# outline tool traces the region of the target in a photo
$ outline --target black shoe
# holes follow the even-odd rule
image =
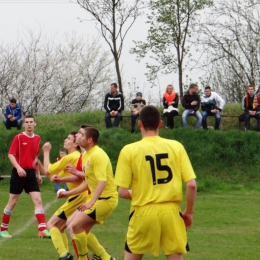
[[[73,260],[73,256],[68,252],[66,256],[59,258],[59,260]]]
[[[131,133],[134,134],[135,133],[135,129],[131,129]]]

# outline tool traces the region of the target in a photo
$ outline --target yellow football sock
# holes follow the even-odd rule
[[[95,255],[100,256],[102,260],[110,260],[111,256],[107,253],[104,247],[99,243],[97,239],[93,233],[89,232],[88,235],[88,249],[92,251]]]
[[[67,236],[65,232],[62,232],[61,234],[64,245],[68,253],[69,250],[68,243],[68,241]]]
[[[55,227],[54,227],[50,229],[49,232],[50,233],[53,244],[58,253],[60,257],[65,257],[68,251],[65,246],[63,241],[62,236],[59,229]]]
[[[88,242],[87,235],[84,230],[83,232],[79,233],[74,235],[74,240],[76,244],[78,251],[79,256],[78,260],[86,260],[87,252],[88,254],[87,244]]]

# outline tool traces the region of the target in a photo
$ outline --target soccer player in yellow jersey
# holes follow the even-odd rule
[[[83,158],[83,169],[85,173],[85,177],[86,181],[76,188],[68,191],[62,191],[59,197],[65,197],[77,194],[88,189],[91,191],[91,198],[87,201],[78,206],[78,210],[68,227],[70,234],[74,234],[74,240],[78,250],[79,260],[85,260],[88,252],[88,238],[87,234],[95,224],[101,224],[106,220],[116,207],[118,202],[118,194],[114,181],[111,163],[107,155],[98,145],[99,134],[98,130],[93,127],[89,127],[82,126],[76,136],[78,144],[86,150],[85,155]],[[103,260],[113,260],[115,259],[104,251],[100,254],[94,253],[97,255]]]
[[[64,141],[64,148],[68,150],[68,154],[63,157],[58,161],[52,164],[50,162],[50,156],[51,144],[48,142],[43,145],[44,159],[44,164],[45,172],[50,175],[52,180],[59,179],[67,183],[69,189],[73,189],[81,184],[83,180],[69,173],[66,168],[68,164],[72,164],[76,166],[80,157],[79,146],[76,141],[76,132],[71,132]],[[79,204],[83,203],[87,199],[88,195],[86,191],[82,193],[68,198],[66,202],[59,208],[49,220],[47,224],[50,232],[52,241],[59,255],[59,260],[72,260],[73,256],[68,252],[68,243],[66,235],[63,230],[66,228],[66,222],[68,217],[73,214]]]
[[[76,136],[77,132],[71,132],[68,136],[64,141],[64,148],[67,149],[69,154],[65,156],[59,161],[51,165],[49,157],[51,148],[51,144],[48,142],[43,145],[44,157],[44,165],[45,169],[44,173],[53,180],[61,182],[67,182],[69,189],[72,189],[79,186],[84,180],[81,173],[82,169],[82,157],[79,152],[78,153],[79,146],[76,140]],[[65,233],[64,232],[67,224],[67,220],[76,210],[78,206],[84,202],[89,198],[88,191],[85,191],[81,193],[74,196],[70,196],[67,200],[55,213],[50,219],[47,224],[50,230],[51,236],[54,246],[58,252],[59,256],[59,260],[72,260],[73,256],[68,252],[68,241]],[[96,238],[92,233],[88,233],[88,245],[95,254],[99,254],[101,252],[105,252],[105,250],[100,244]],[[76,243],[73,243],[74,248]],[[74,174],[71,173],[73,170]]]
[[[142,134],[142,140],[125,146],[120,153],[116,169],[115,182],[119,187],[119,196],[123,198],[131,200],[130,220],[126,237],[125,248],[125,260],[141,260],[144,254],[152,254],[158,257],[160,247],[168,260],[183,260],[182,254],[186,253],[187,240],[186,233],[186,228],[190,228],[192,224],[192,217],[196,194],[196,177],[184,147],[177,141],[165,139],[158,136],[162,123],[158,109],[153,106],[146,106],[141,110],[138,124]],[[183,180],[186,184],[186,208],[182,214],[179,204],[182,202],[182,184]]]

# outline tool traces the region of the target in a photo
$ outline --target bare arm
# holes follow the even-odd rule
[[[47,177],[50,178],[50,174],[46,171],[43,165],[39,159],[37,158],[35,162],[34,162],[36,169],[40,171],[42,173]]]
[[[186,183],[186,208],[183,213],[182,215],[185,223],[186,228],[190,228],[192,224],[192,216],[193,214],[196,197],[197,191],[196,182],[194,178]]]
[[[81,204],[78,208],[78,210],[83,211],[87,209],[92,207],[98,199],[102,193],[106,185],[106,181],[98,181],[98,183],[94,193],[91,197],[91,200],[89,202]]]
[[[119,187],[119,188],[118,192],[120,197],[122,198],[131,200],[132,198],[132,190],[126,189],[128,188]]]
[[[59,194],[58,198],[62,198],[67,197],[74,195],[79,194],[88,189],[88,186],[86,181],[83,181],[77,188],[67,191],[63,191]]]
[[[58,181],[55,182],[82,182],[83,180],[83,179],[73,175],[69,176],[66,176],[62,177],[58,176],[58,177],[54,179]]]
[[[77,170],[75,166],[72,164],[68,164],[66,168],[68,172],[78,177],[78,178],[85,179],[85,175],[83,171],[81,171]]]
[[[43,152],[44,159],[43,162],[45,172],[48,172],[48,167],[50,163],[50,154],[51,146],[50,142],[46,142],[43,146],[42,148]]]
[[[16,168],[17,172],[20,177],[24,177],[26,176],[26,172],[24,170],[18,163],[16,160],[15,156],[12,154],[8,154],[8,157],[10,161],[14,168]]]

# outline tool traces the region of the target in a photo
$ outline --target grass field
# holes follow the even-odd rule
[[[159,134],[163,137],[177,140],[184,145],[188,153],[197,176],[198,194],[195,210],[193,227],[188,231],[189,242],[191,250],[183,259],[190,260],[213,260],[217,259],[234,260],[258,260],[260,248],[259,205],[260,188],[259,175],[260,170],[259,157],[259,149],[260,135],[255,131],[246,132],[237,130],[238,122],[232,118],[228,121],[222,121],[222,131],[194,131],[192,127],[184,130],[181,126],[180,116],[176,121],[176,129],[172,130],[162,128]],[[70,114],[62,114],[38,117],[36,132],[42,136],[42,144],[47,141],[51,141],[53,148],[51,154],[52,162],[56,157],[64,139],[70,131],[77,130],[81,124],[86,122],[95,126],[100,130],[100,145],[108,154],[112,162],[114,171],[120,149],[126,144],[140,140],[141,136],[139,129],[135,135],[130,135],[130,121],[125,120],[119,128],[111,130],[104,129],[104,111],[99,111]],[[41,260],[59,259],[51,240],[37,238],[37,226],[32,203],[28,195],[23,194],[12,214],[9,231],[13,238],[9,239],[0,238],[0,245],[1,249],[0,260],[30,260],[34,259]],[[120,200],[117,208],[104,225],[94,227],[93,232],[99,240],[117,260],[122,260],[124,252],[124,239],[127,228],[130,201]],[[18,131],[14,129],[7,131],[0,124],[0,175],[10,175],[11,166],[7,156],[7,152],[13,137]],[[42,194],[47,220],[65,200],[57,200],[54,191],[54,186],[45,179],[42,188]],[[9,178],[0,181],[0,212],[2,212],[8,200]],[[227,106],[225,113],[239,114],[240,106]],[[162,255],[158,257],[144,256],[144,260],[165,259]],[[70,251],[74,253],[70,243]]]
[[[256,191],[249,192],[241,191],[230,192],[229,191],[213,193],[198,193],[198,195],[194,217],[194,225],[188,232],[189,241],[191,252],[185,255],[184,259],[191,260],[213,260],[217,259],[240,260],[258,260],[260,248],[259,242],[260,238],[259,215],[259,200],[260,192]],[[32,204],[28,195],[23,194],[14,211],[11,219],[9,231],[13,238],[9,239],[0,238],[0,245],[1,249],[0,259],[14,260],[30,260],[34,259],[41,260],[46,260],[59,259],[50,239],[39,239],[37,236],[37,224],[33,212]],[[124,238],[126,231],[128,219],[129,201],[120,200],[117,208],[104,225],[94,227],[93,231],[99,240],[117,260],[123,260],[124,244]],[[46,210],[46,215],[48,219],[55,210],[64,201],[56,200],[52,184],[44,184],[42,188],[42,196]],[[0,209],[3,209],[8,199],[8,180],[0,181]],[[146,256],[142,259],[148,260],[165,258],[161,255],[157,258],[150,256]],[[73,252],[71,245],[70,246],[71,252]]]

